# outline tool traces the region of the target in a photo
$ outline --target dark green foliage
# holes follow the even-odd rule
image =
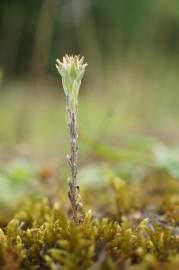
[[[106,0],[101,1],[95,0],[78,1],[76,5],[77,15],[75,15],[78,22],[78,34],[75,30],[75,23],[72,5],[72,1],[48,1],[54,5],[56,12],[54,15],[54,23],[50,40],[44,40],[41,35],[41,49],[43,48],[39,57],[38,61],[43,60],[44,50],[50,42],[51,45],[48,54],[48,69],[53,72],[53,62],[57,55],[61,55],[68,51],[74,52],[81,51],[87,54],[89,50],[86,46],[84,41],[79,38],[81,31],[84,40],[88,38],[94,48],[97,41],[100,51],[106,57],[101,60],[106,61],[106,58],[110,59],[111,54],[124,56],[134,50],[141,59],[141,52],[150,51],[154,57],[158,57],[162,51],[164,55],[178,57],[179,40],[178,36],[179,22],[178,0],[169,1],[153,0],[115,0],[111,3]],[[36,34],[39,24],[45,1],[15,0],[12,1],[0,0],[0,36],[1,40],[0,61],[0,65],[6,73],[12,72],[15,75],[23,75],[29,70],[37,38]],[[96,37],[90,33],[89,28],[94,27],[96,33]],[[45,17],[42,28],[46,30],[46,21],[49,20]],[[13,42],[15,49],[11,47],[11,42]],[[6,53],[9,48],[9,54]]]

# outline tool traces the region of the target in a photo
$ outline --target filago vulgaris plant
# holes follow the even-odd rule
[[[72,56],[67,55],[63,57],[62,62],[58,58],[56,61],[56,67],[58,71],[62,78],[62,83],[66,98],[66,108],[68,116],[68,124],[70,136],[70,154],[67,155],[67,159],[71,170],[71,177],[68,179],[69,183],[69,189],[68,193],[69,199],[71,203],[73,214],[73,219],[76,223],[80,223],[83,219],[84,213],[82,200],[80,194],[80,189],[77,180],[78,164],[77,166],[78,152],[78,147],[77,140],[78,142],[77,124],[78,102],[78,96],[81,83],[87,65],[84,61],[84,57],[76,56],[78,55]]]

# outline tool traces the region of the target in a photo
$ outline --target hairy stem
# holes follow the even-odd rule
[[[67,110],[69,120],[68,125],[70,133],[70,155],[67,155],[68,162],[71,170],[71,176],[69,179],[69,190],[68,195],[72,206],[73,214],[73,218],[76,223],[80,223],[82,219],[82,202],[80,194],[79,186],[77,184],[77,173],[78,169],[77,164],[78,151],[78,147],[77,143],[78,137],[76,124],[77,120],[76,121],[77,113],[77,104],[75,110],[72,110],[70,103],[70,100],[68,95],[66,96]]]

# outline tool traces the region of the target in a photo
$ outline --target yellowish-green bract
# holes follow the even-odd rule
[[[87,64],[88,63],[84,63],[84,57],[80,57],[76,55],[72,56],[67,55],[63,57],[62,61],[61,62],[58,58],[56,61],[56,67],[58,71],[62,78],[62,82],[64,90],[66,96],[69,96],[71,107],[75,110],[78,100],[78,95],[81,83]]]

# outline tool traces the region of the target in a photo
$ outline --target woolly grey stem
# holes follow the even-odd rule
[[[70,100],[68,94],[66,97],[67,111],[69,120],[68,125],[70,133],[70,146],[71,144],[70,151],[70,155],[67,155],[68,162],[71,170],[71,176],[69,180],[69,190],[68,195],[72,206],[73,214],[73,218],[76,223],[80,222],[82,217],[79,215],[82,208],[82,204],[79,187],[77,184],[77,173],[78,169],[77,164],[78,150],[77,141],[78,137],[76,124],[77,120],[76,121],[77,113],[77,104],[75,110],[72,110],[70,103]]]

